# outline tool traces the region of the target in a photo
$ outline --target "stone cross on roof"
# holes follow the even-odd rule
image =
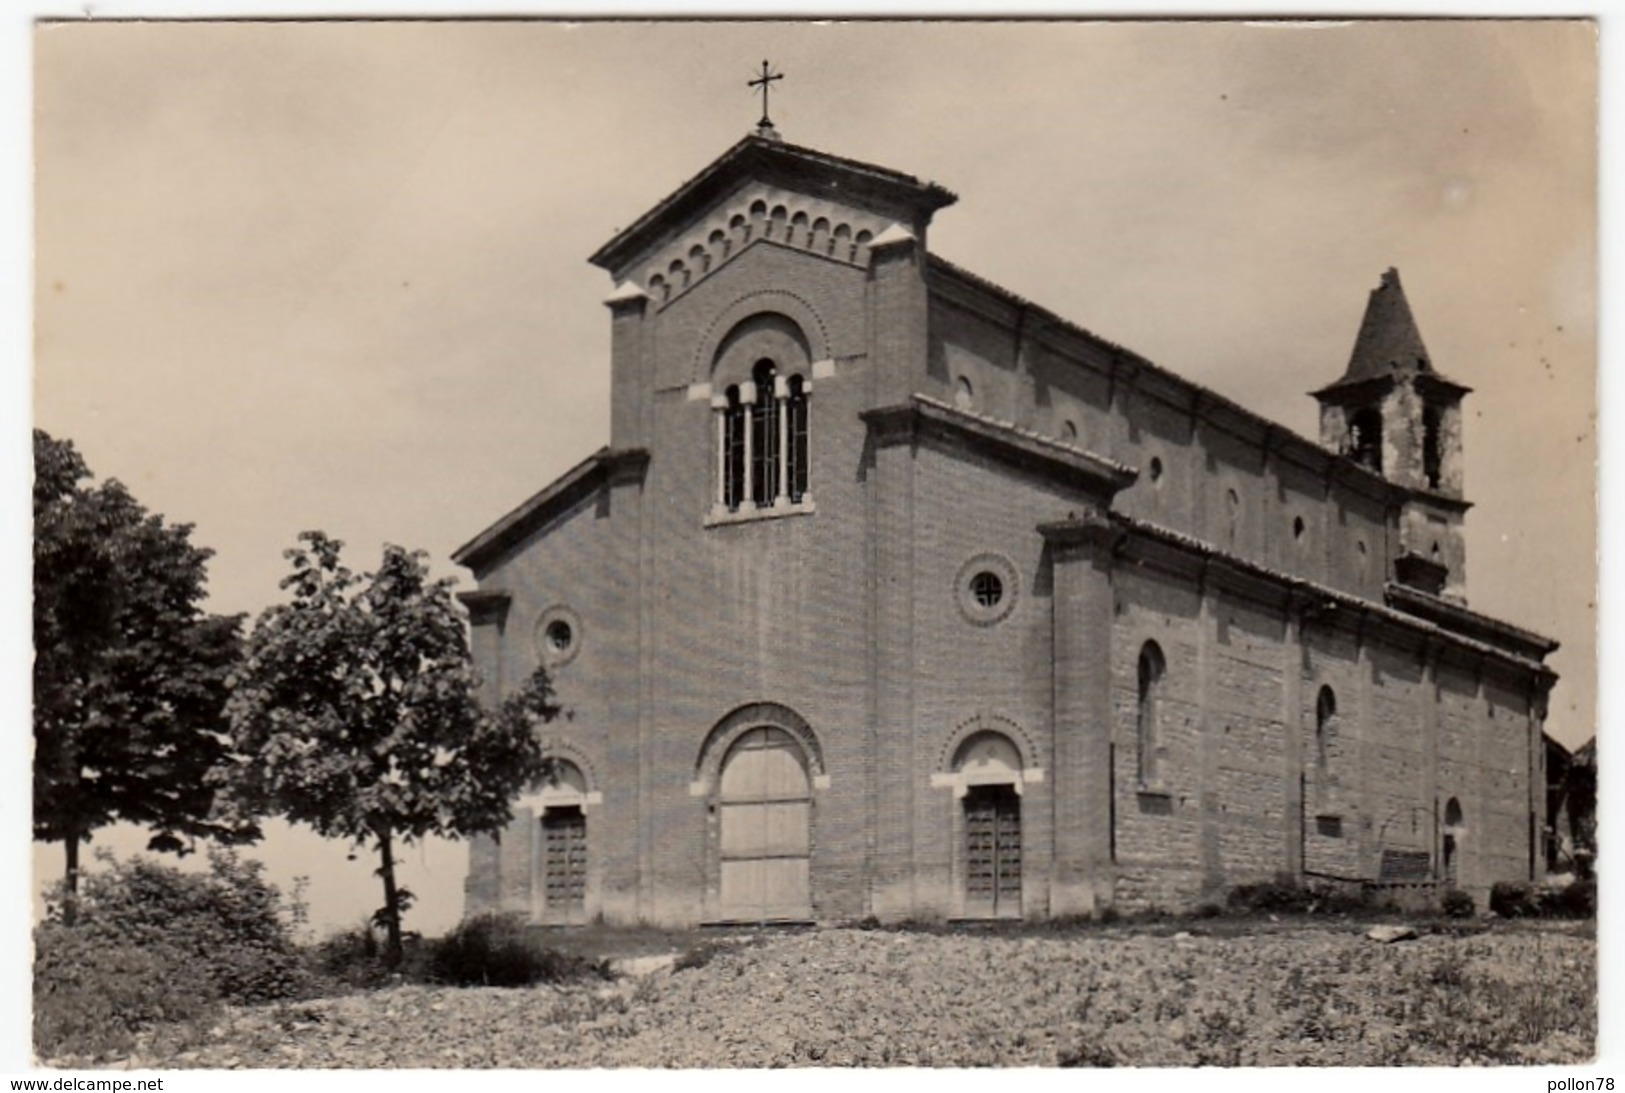
[[[785,78],[779,73],[773,73],[769,62],[765,58],[762,62],[760,75],[748,82],[747,86],[753,88],[759,87],[763,105],[762,116],[756,127],[759,135],[778,139],[778,134],[769,118],[769,95],[771,83]]]

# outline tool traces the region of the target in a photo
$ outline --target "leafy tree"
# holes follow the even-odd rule
[[[219,818],[206,774],[226,753],[224,708],[227,675],[239,652],[241,618],[206,615],[201,610],[210,551],[190,544],[191,525],[170,525],[145,510],[116,479],[85,486],[90,471],[73,445],[34,430],[33,773],[33,828],[35,840],[64,843],[66,855],[64,918],[72,923],[77,899],[80,845],[97,829],[122,820],[151,829],[151,850],[185,853],[196,836],[228,843],[254,840],[259,833],[253,824]]]
[[[548,771],[534,727],[559,715],[549,680],[540,670],[493,715],[479,706],[463,614],[450,593],[451,580],[429,581],[424,554],[387,545],[377,573],[357,575],[340,563],[341,543],[317,531],[300,535],[305,546],[285,552],[294,568],[281,587],[292,590],[292,602],[267,609],[253,628],[229,708],[238,766],[231,777],[239,801],[253,811],[283,815],[322,834],[376,847],[385,900],[376,917],[387,930],[387,957],[392,967],[402,960],[401,919],[413,897],[396,884],[394,846],[430,835],[457,838],[498,830],[511,819],[511,800]]]

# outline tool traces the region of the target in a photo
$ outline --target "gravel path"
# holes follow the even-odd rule
[[[1580,1061],[1594,1054],[1596,942],[1572,929],[1505,930],[1469,937],[1431,936],[1391,945],[1377,944],[1350,927],[1294,929],[1232,937],[1088,936],[1027,938],[834,929],[770,935],[760,943],[724,949],[702,967],[630,977],[615,983],[511,990],[404,987],[364,995],[231,1012],[214,1030],[164,1030],[152,1038],[130,1066],[227,1068],[312,1067],[629,1067],[1197,1065],[1354,1065]]]

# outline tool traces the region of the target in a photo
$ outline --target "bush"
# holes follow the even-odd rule
[[[34,931],[33,1003],[35,1051],[47,1058],[64,1054],[98,1057],[121,1052],[130,1046],[137,1031],[152,1022],[190,1020],[209,1011],[217,1003],[213,985],[185,972],[185,958],[163,945],[146,948],[96,937],[87,931],[47,921]]]
[[[1530,884],[1503,881],[1493,884],[1489,898],[1489,909],[1502,918],[1532,917],[1539,912],[1539,905]]]
[[[523,921],[512,915],[485,915],[466,920],[429,947],[428,974],[434,981],[448,985],[512,987],[593,977],[610,978],[607,964],[538,947],[530,941]]]
[[[1540,891],[1538,898],[1539,913],[1547,917],[1570,918],[1594,918],[1596,913],[1596,879],[1576,880],[1561,888],[1545,888]]]
[[[1596,912],[1596,883],[1594,879],[1575,881],[1564,887],[1534,887],[1528,884],[1513,882],[1498,882],[1492,887],[1489,903],[1490,909],[1503,918],[1536,917],[1571,918],[1592,918]]]
[[[370,990],[387,985],[395,978],[384,962],[383,945],[376,926],[370,921],[363,921],[360,925],[331,934],[314,945],[307,954],[310,972],[326,986]]]
[[[1280,878],[1274,881],[1237,886],[1227,893],[1227,906],[1230,911],[1241,913],[1271,913],[1275,912],[1306,913],[1314,902],[1313,895],[1288,879]]]
[[[1446,917],[1455,918],[1469,918],[1474,915],[1476,908],[1471,895],[1463,890],[1451,888],[1447,890],[1442,894],[1440,902],[1440,910]]]
[[[297,996],[308,986],[278,888],[263,879],[263,864],[242,859],[232,852],[210,849],[208,873],[188,874],[140,857],[122,863],[107,857],[108,868],[82,876],[78,922],[72,929],[90,947],[126,947],[173,957],[191,979],[203,979],[220,999],[237,1004],[252,1004]],[[49,920],[61,924],[61,886],[50,898]]]

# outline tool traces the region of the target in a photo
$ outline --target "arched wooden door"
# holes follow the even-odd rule
[[[803,920],[811,917],[810,883],[811,803],[810,784],[801,747],[787,732],[765,726],[745,733],[731,748],[723,764],[718,802],[720,835],[720,910],[722,919],[737,921]]]

